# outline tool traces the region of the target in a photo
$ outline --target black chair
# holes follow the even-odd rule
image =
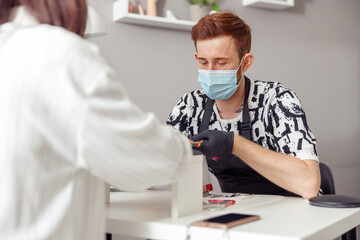
[[[322,163],[320,163],[319,168],[320,166],[321,181],[321,185],[320,187],[324,195],[329,194],[335,194],[335,188],[334,181],[332,173],[330,169],[326,164]],[[355,227],[342,235],[341,238],[343,240],[357,240],[357,236],[356,227]]]

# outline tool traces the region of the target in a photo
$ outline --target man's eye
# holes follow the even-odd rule
[[[209,62],[200,62],[200,64],[205,65]]]

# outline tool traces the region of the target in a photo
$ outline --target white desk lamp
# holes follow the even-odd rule
[[[101,36],[106,34],[107,32],[104,24],[101,17],[96,11],[95,9],[88,5],[87,12],[87,18],[86,27],[84,35],[84,38],[89,38]]]

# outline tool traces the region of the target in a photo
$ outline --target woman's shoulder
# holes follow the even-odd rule
[[[68,55],[73,55],[77,54],[81,52],[82,54],[87,52],[90,53],[99,53],[99,47],[95,44],[86,40],[80,36],[61,27],[49,25],[50,24],[40,24],[35,26],[28,30],[28,34],[35,36],[39,39],[38,43],[44,48],[49,48],[53,53],[57,53],[61,54],[62,53]]]

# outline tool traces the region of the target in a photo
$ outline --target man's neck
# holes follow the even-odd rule
[[[229,98],[225,100],[215,100],[215,102],[221,117],[224,119],[231,119],[239,115],[240,112],[242,112],[238,110],[241,109],[244,103],[245,91],[245,83],[244,79],[243,79],[235,93]]]

